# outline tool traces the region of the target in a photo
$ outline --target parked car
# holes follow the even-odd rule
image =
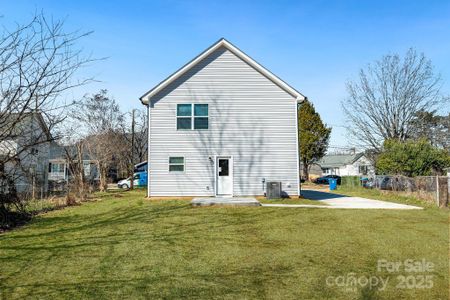
[[[337,180],[337,184],[340,185],[341,183],[341,177],[337,175],[329,175],[321,177],[320,177],[315,180],[314,182],[317,184],[329,184],[329,179],[335,179]]]
[[[369,178],[365,177],[360,179],[361,183],[361,185],[362,187],[371,189],[375,187],[375,184],[373,178]]]
[[[147,185],[148,173],[146,172],[137,172],[139,173],[135,173],[133,177],[133,183],[134,187],[146,187]],[[129,189],[131,185],[131,179],[130,177],[119,181],[117,184],[118,188],[123,189]]]

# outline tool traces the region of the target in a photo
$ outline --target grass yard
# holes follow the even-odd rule
[[[426,207],[431,208],[436,207],[436,203],[416,198],[403,192],[389,191],[374,189],[370,189],[359,187],[338,186],[337,190],[333,191],[334,192],[340,194],[351,196],[355,196],[373,199],[393,202],[411,205]]]
[[[40,298],[95,299],[192,298],[218,298],[325,299],[448,299],[449,283],[449,211],[430,208],[420,211],[355,210],[271,208],[265,207],[231,208],[206,207],[191,208],[188,201],[166,200],[146,200],[142,191],[102,193],[97,201],[44,214],[37,217],[28,225],[0,235],[0,299]],[[402,267],[398,272],[377,271],[377,262],[381,258],[393,263],[407,259],[420,260],[424,259],[434,265],[433,270],[425,273],[407,273]],[[358,286],[337,286],[332,280],[352,273],[357,278],[364,276],[377,276],[389,279],[385,290],[362,288]],[[413,276],[432,275],[433,288],[395,288],[401,275]]]

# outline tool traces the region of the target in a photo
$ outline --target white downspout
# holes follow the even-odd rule
[[[297,196],[300,197],[301,195],[301,190],[300,186],[301,182],[300,177],[300,169],[299,150],[299,137],[298,122],[299,124],[298,115],[298,105],[299,105],[297,101],[295,101],[295,106],[296,116],[295,120],[296,124],[296,150],[297,174]]]
[[[299,118],[298,120],[299,115],[298,113],[299,109],[298,105],[302,103],[305,100],[297,98],[295,102],[295,106],[296,118],[295,122],[296,126],[296,140],[297,168],[297,193],[299,198],[301,195],[301,187],[300,168],[300,160],[299,141]]]

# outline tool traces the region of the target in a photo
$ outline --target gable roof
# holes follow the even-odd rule
[[[352,164],[365,155],[362,151],[361,153],[351,154],[342,154],[326,155],[317,163],[323,168],[339,167],[347,165]]]
[[[244,61],[289,94],[296,98],[297,101],[303,101],[306,97],[271,72],[235,46],[222,37],[221,39],[208,48],[192,60],[161,82],[156,86],[140,97],[142,104],[147,105],[151,97],[155,95],[167,86],[189,70],[213,52],[221,47],[224,47],[231,52]]]
[[[44,118],[42,113],[39,111],[31,111],[27,112],[17,113],[16,112],[10,113],[6,112],[1,114],[0,131],[3,130],[9,131],[8,135],[9,133],[14,138],[19,135],[22,135],[30,131],[25,131],[24,127],[28,127],[35,121],[38,123],[42,130],[45,134],[48,140],[52,140],[52,136]]]

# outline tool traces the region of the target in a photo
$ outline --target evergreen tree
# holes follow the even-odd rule
[[[301,104],[299,104],[299,131],[300,153],[300,161],[302,162],[303,176],[309,179],[309,168],[311,164],[321,159],[325,154],[327,150],[332,127],[327,127],[322,121],[320,115],[316,112],[312,103],[308,101],[305,101]]]

